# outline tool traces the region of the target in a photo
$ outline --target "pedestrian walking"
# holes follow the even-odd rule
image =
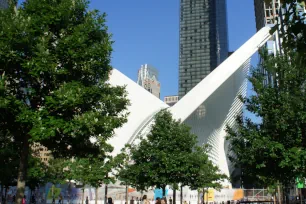
[[[85,204],[89,204],[88,196],[87,195],[85,202]]]
[[[170,204],[174,203],[173,202],[172,198],[170,196],[169,203]]]

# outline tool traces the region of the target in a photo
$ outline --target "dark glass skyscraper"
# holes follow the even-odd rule
[[[7,8],[8,6],[8,0],[0,0],[0,9],[3,8]]]
[[[228,42],[227,25],[226,4],[226,0],[180,0],[180,41],[179,72],[179,96],[182,97],[204,78],[223,61],[228,57]]]

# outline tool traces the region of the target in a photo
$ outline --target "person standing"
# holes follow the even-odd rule
[[[113,202],[112,197],[109,197],[107,203],[108,204],[113,204]]]
[[[36,203],[36,200],[34,194],[33,194],[31,198],[31,203],[34,204]]]
[[[161,199],[158,197],[157,196],[155,204],[161,204]]]
[[[25,194],[22,200],[22,204],[26,204],[26,197]]]
[[[85,204],[89,204],[88,196],[87,195],[85,202]]]
[[[172,198],[170,196],[169,203],[170,204],[174,203],[173,202]]]
[[[147,198],[147,195],[144,195],[142,199],[142,204],[150,204],[150,202]]]
[[[59,197],[59,201],[58,204],[62,204],[62,195],[60,193]]]

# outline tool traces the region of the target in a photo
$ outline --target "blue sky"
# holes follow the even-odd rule
[[[92,0],[90,5],[91,9],[96,9],[107,13],[107,24],[115,42],[113,46],[114,51],[112,57],[112,66],[118,69],[133,80],[137,80],[137,72],[141,65],[147,63],[153,66],[159,70],[159,79],[161,83],[161,97],[168,95],[173,95],[177,94],[178,88],[178,71],[179,27],[179,0]],[[232,52],[238,48],[256,32],[253,0],[227,0],[227,11],[229,39],[229,48]],[[257,61],[257,56],[255,55],[252,60],[252,64],[256,65]]]
[[[159,70],[159,79],[161,83],[161,100],[164,96],[171,95],[176,95],[178,91],[178,79],[179,19],[179,0],[91,0],[90,9],[96,9],[107,14],[107,24],[115,42],[113,43],[112,66],[119,70],[136,82],[137,76],[137,72],[142,64],[150,64]],[[228,33],[229,37],[229,50],[232,51],[236,50],[256,32],[254,8],[253,0],[227,0]],[[256,53],[252,59],[252,65],[256,66],[258,58]],[[250,83],[248,89],[248,95],[252,94]],[[25,1],[19,0],[19,3]]]

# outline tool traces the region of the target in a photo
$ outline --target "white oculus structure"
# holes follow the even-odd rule
[[[128,98],[131,104],[128,108],[129,115],[128,120],[121,128],[115,130],[115,136],[108,141],[114,148],[113,154],[118,154],[125,144],[137,143],[137,139],[140,135],[144,136],[148,133],[153,122],[155,114],[162,109],[169,108],[175,119],[179,119],[190,126],[193,132],[198,136],[198,140],[200,144],[210,144],[212,148],[210,157],[215,164],[219,166],[220,170],[228,176],[232,173],[233,169],[227,158],[227,145],[225,139],[226,133],[225,129],[226,125],[233,126],[235,123],[235,116],[242,112],[243,105],[238,98],[239,95],[246,96],[247,81],[246,76],[250,66],[250,58],[271,36],[269,27],[264,27],[259,31],[244,44],[206,77],[180,100],[174,106],[170,107],[165,103],[154,96],[117,70],[113,70],[109,80],[110,84],[114,85],[125,86],[128,93]]]

